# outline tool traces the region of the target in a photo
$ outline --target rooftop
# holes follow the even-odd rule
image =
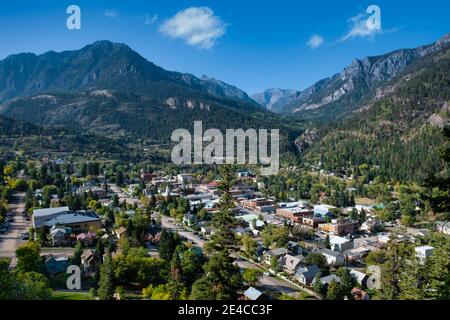
[[[37,209],[33,210],[33,216],[36,217],[43,217],[59,213],[70,211],[69,207],[56,207],[58,208],[53,208]]]

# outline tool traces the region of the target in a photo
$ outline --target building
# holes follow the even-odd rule
[[[353,241],[349,240],[349,239],[337,236],[330,236],[330,242],[331,250],[341,252],[345,252],[343,251],[349,250],[353,248]]]
[[[280,258],[286,254],[287,254],[287,249],[283,248],[275,248],[277,249],[270,250],[264,253],[264,260],[267,265],[271,266],[273,259],[280,260]]]
[[[359,285],[363,287],[367,287],[367,281],[369,277],[368,275],[362,272],[353,269],[349,271],[350,275]]]
[[[431,256],[434,250],[434,247],[430,246],[421,246],[415,248],[415,255],[418,260],[423,263],[427,258]]]
[[[67,227],[71,228],[73,233],[85,232],[94,229],[98,229],[102,227],[101,219],[93,212],[77,211],[70,211],[68,207],[37,209],[33,211],[32,221],[32,225],[35,229],[39,229],[45,225],[49,227]]]
[[[295,274],[295,276],[298,282],[306,286],[309,286],[313,281],[316,275],[316,274],[320,273],[320,268],[316,265],[309,265],[311,266],[300,267]]]
[[[293,256],[289,254],[285,254],[282,258],[281,262],[283,270],[288,274],[289,274],[293,275],[305,260],[306,259],[302,256]]]
[[[328,265],[333,266],[340,266],[344,264],[345,263],[345,259],[344,255],[338,252],[328,249],[322,249],[318,251],[320,253],[326,258],[327,262]]]
[[[331,235],[340,236],[351,234],[353,234],[355,230],[355,224],[353,221],[349,220],[343,220],[333,219],[330,223],[320,224],[319,226],[319,230],[323,232],[327,233]]]
[[[56,274],[66,272],[69,265],[69,262],[67,257],[63,256],[55,256],[51,254],[50,254],[45,257],[45,266],[47,271],[51,274]]]
[[[37,229],[42,227],[45,223],[46,222],[54,218],[67,213],[71,211],[70,210],[69,207],[58,207],[56,208],[37,209],[33,210],[32,220],[32,224],[33,228]]]
[[[84,250],[81,256],[81,264],[83,271],[87,274],[94,272],[97,270],[98,262],[95,256],[94,251],[90,249],[85,249],[87,250]]]
[[[127,229],[124,227],[122,226],[118,228],[113,231],[115,235],[116,235],[119,240],[123,237],[127,235],[126,234]]]
[[[244,293],[245,300],[253,300],[251,301],[261,300],[263,296],[263,293],[256,289],[252,287],[249,287]]]
[[[249,209],[261,212],[268,212],[275,211],[275,206],[276,202],[274,200],[263,198],[256,198],[254,199],[246,200],[242,202],[242,206],[249,208]]]
[[[179,183],[186,184],[190,184],[194,181],[194,177],[190,174],[178,174],[177,177],[177,182]]]
[[[371,300],[370,299],[370,295],[366,292],[356,287],[352,289],[351,293],[352,295],[354,300],[363,301]]]
[[[76,239],[81,242],[84,246],[89,246],[93,244],[97,237],[95,233],[93,232],[85,232],[87,233],[82,233],[78,235],[77,235]]]
[[[61,246],[66,245],[71,243],[70,237],[71,233],[72,232],[70,228],[58,227],[54,226],[50,231],[50,235],[52,239],[52,242],[53,246]]]
[[[330,284],[334,281],[338,283],[341,283],[341,279],[336,275],[334,274],[330,274],[330,275],[320,278],[319,280],[325,290],[327,290]]]
[[[447,235],[450,235],[450,222],[448,221],[440,221],[436,223],[436,231]]]
[[[326,221],[324,218],[312,215],[308,216],[306,216],[302,218],[302,223],[303,225],[308,227],[314,229],[318,228],[319,224],[325,223]]]
[[[149,182],[153,181],[153,179],[157,177],[157,175],[152,173],[142,173],[141,175],[141,179],[145,182]]]
[[[331,211],[332,209],[336,209],[336,207],[328,205],[321,204],[319,205],[315,205],[313,209],[314,213],[314,215],[322,217],[328,216],[331,217],[332,215]]]
[[[304,217],[312,215],[313,211],[309,209],[302,207],[280,207],[276,209],[276,215],[288,220],[289,220],[293,223],[302,223],[302,220]]]

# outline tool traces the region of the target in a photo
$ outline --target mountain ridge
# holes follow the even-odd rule
[[[365,99],[372,97],[380,86],[391,80],[413,62],[429,54],[440,50],[450,44],[450,32],[432,44],[420,46],[412,49],[400,49],[381,55],[355,59],[341,72],[324,79],[320,80],[309,87],[285,98],[286,103],[282,105],[278,104],[273,111],[305,120],[332,120],[342,118],[354,112]],[[260,103],[267,108],[267,103]]]

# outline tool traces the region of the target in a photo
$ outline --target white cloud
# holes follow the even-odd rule
[[[145,14],[144,15],[144,24],[149,25],[153,25],[158,19],[158,15],[155,14],[153,15],[147,13]]]
[[[362,13],[348,19],[349,26],[349,30],[345,36],[340,39],[341,42],[349,40],[356,38],[361,38],[372,37],[383,32],[382,29],[368,28],[367,23],[368,18],[369,20],[369,14]]]
[[[209,49],[215,46],[218,39],[226,33],[226,24],[217,16],[215,16],[213,11],[207,7],[191,7],[177,13],[177,14],[163,23],[159,29],[161,33],[171,38],[184,40],[186,44],[202,49]]]
[[[307,43],[307,44],[309,47],[314,49],[319,47],[320,46],[324,43],[324,40],[320,35],[314,34],[309,40]]]
[[[116,10],[109,9],[105,10],[105,11],[103,15],[105,16],[113,19],[118,17],[118,12]]]

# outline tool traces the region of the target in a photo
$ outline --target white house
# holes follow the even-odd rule
[[[424,262],[427,258],[431,256],[434,250],[434,247],[430,246],[421,246],[415,248],[415,256],[420,260],[418,261]]]
[[[335,236],[330,236],[330,242],[331,250],[341,252],[345,252],[343,251],[349,250],[353,248],[353,241],[343,237]]]
[[[326,258],[327,262],[328,265],[333,266],[339,266],[344,264],[345,260],[345,258],[343,254],[342,253],[327,249],[322,249],[318,251]]]
[[[440,221],[436,223],[436,231],[437,231],[444,234],[449,235],[450,235],[450,222],[448,221]]]

